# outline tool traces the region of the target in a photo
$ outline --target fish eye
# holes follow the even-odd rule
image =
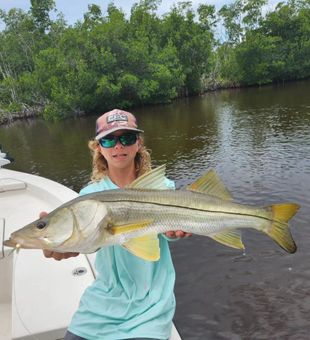
[[[40,222],[39,220],[36,226],[38,229],[44,229],[46,227],[47,223],[45,221],[41,220]]]

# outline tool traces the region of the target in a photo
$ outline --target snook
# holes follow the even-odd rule
[[[289,253],[296,252],[296,246],[288,227],[288,220],[294,216],[299,206],[293,203],[276,204],[265,208],[261,208],[234,203],[230,194],[214,171],[212,170],[189,186],[186,191],[177,191],[165,190],[165,166],[161,166],[138,178],[128,189],[107,191],[86,195],[75,199],[61,206],[46,216],[13,233],[5,245],[18,248],[27,248],[48,249],[60,252],[72,252],[91,253],[104,246],[115,245],[121,245],[137,256],[150,261],[157,261],[160,256],[158,234],[173,230],[180,230],[209,237],[232,248],[244,249],[239,230],[243,228],[251,228],[264,232]]]

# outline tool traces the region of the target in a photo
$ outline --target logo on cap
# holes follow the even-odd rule
[[[116,113],[114,114],[112,114],[107,117],[107,124],[109,124],[116,121],[123,121],[128,122],[128,118],[126,114]]]

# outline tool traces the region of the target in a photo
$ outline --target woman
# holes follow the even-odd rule
[[[98,274],[96,279],[91,286],[87,288],[82,297],[77,311],[74,315],[64,340],[76,340],[80,339],[97,340],[136,339],[169,339],[175,307],[174,289],[175,275],[168,244],[167,238],[177,238],[189,235],[181,231],[167,233],[159,236],[161,253],[160,261],[154,262],[145,261],[133,255],[120,246],[113,246],[102,248],[97,252],[95,265]],[[122,110],[114,109],[98,118],[96,122],[96,138],[88,143],[93,156],[92,183],[81,190],[81,195],[104,190],[123,188],[128,185],[138,177],[151,169],[151,163],[150,156],[145,147],[141,136],[142,130],[138,129],[136,119],[133,114]],[[44,250],[44,255],[59,260],[79,255],[77,253],[67,253],[63,254]],[[174,183],[166,178],[166,183],[168,188],[174,189]]]

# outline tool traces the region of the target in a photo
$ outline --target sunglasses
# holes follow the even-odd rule
[[[117,143],[118,140],[123,146],[129,146],[135,144],[137,140],[138,136],[136,133],[134,133],[128,132],[121,135],[120,136],[108,135],[99,139],[99,144],[104,148],[110,148],[114,147]]]

